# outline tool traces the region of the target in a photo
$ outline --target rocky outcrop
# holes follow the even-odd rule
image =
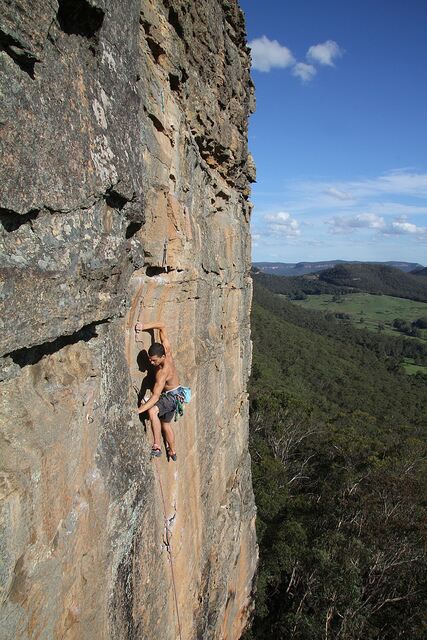
[[[249,183],[253,178],[253,166],[247,151],[247,119],[253,102],[242,13],[234,0],[155,0],[111,2],[104,0],[8,0],[2,5],[0,30],[1,138],[0,212],[1,244],[1,504],[1,638],[238,639],[246,623],[257,554],[248,449],[246,383],[250,366]],[[149,459],[150,429],[136,414],[137,394],[147,375],[141,353],[149,345],[150,334],[137,343],[132,327],[137,320],[149,321],[161,318],[167,324],[181,380],[193,388],[193,400],[176,426],[178,463]]]

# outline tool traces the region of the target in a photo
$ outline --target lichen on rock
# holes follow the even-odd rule
[[[0,20],[1,149],[2,153],[0,205],[1,431],[1,638],[179,638],[238,640],[251,609],[251,587],[257,559],[249,456],[246,384],[250,367],[249,184],[254,178],[253,162],[247,150],[247,121],[253,102],[243,17],[236,1],[125,0],[117,4],[98,0],[23,0],[2,5]],[[150,429],[136,414],[137,394],[144,377],[139,353],[149,345],[150,336],[135,342],[134,323],[161,319],[167,324],[181,381],[192,388],[194,397],[176,426],[178,461],[149,460]]]

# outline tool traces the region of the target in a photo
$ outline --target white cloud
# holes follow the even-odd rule
[[[323,193],[330,196],[335,199],[338,200],[342,201],[353,200],[353,198],[352,194],[346,191],[343,191],[338,189],[334,187],[330,187],[326,189],[325,189]]]
[[[385,231],[386,235],[415,235],[421,237],[427,237],[427,227],[420,227],[403,219],[397,219],[390,224]]]
[[[372,181],[367,181],[361,185],[378,192],[387,193],[397,193],[419,197],[422,196],[427,196],[427,174],[420,174],[398,171],[393,171]]]
[[[345,180],[318,179],[298,180],[284,180],[277,184],[277,190],[254,191],[255,207],[252,223],[256,232],[261,234],[259,246],[254,252],[259,260],[271,259],[273,250],[277,250],[285,261],[305,259],[308,250],[313,259],[330,259],[332,255],[345,258],[378,260],[409,259],[425,264],[425,244],[427,240],[427,174],[410,167],[370,176],[359,176]],[[292,213],[278,217],[270,212]],[[316,247],[309,242],[322,241],[322,246]],[[294,228],[290,222],[296,217]]]
[[[427,197],[427,174],[420,174],[404,172],[398,170],[370,179],[365,179],[342,184],[343,188],[351,191],[359,196],[372,196],[384,194],[384,193],[406,195],[416,197]],[[341,188],[339,183],[337,187]]]
[[[252,233],[251,236],[252,241],[252,245],[253,247],[257,247],[259,246],[259,242],[261,239],[261,235],[257,233]]]
[[[360,213],[367,210],[383,215],[424,215],[427,211],[427,205],[424,201],[427,197],[427,173],[414,173],[404,172],[399,170],[371,178],[362,178],[355,180],[330,182],[306,180],[289,182],[286,185],[286,193],[297,200],[290,200],[286,206],[295,211],[302,211],[314,207],[318,210],[335,208],[344,206],[344,200],[348,197],[349,201],[345,205],[346,209],[358,207]],[[422,200],[417,204],[409,201],[403,202],[409,198]],[[396,197],[396,201],[391,200]]]
[[[412,205],[393,202],[385,201],[383,202],[374,203],[370,208],[371,210],[381,214],[386,214],[398,216],[404,216],[405,218],[410,215],[419,215],[419,216],[427,214],[427,206]]]
[[[366,229],[373,229],[383,236],[398,235],[404,235],[417,236],[421,239],[427,237],[427,228],[418,226],[416,224],[409,222],[404,218],[397,218],[387,223],[384,218],[372,213],[365,213],[352,216],[336,216],[326,221],[331,228],[332,234],[350,234],[357,230]]]
[[[268,72],[273,68],[285,68],[295,64],[295,59],[292,53],[287,47],[283,46],[276,40],[271,40],[264,35],[251,41],[248,46],[251,48],[252,60],[252,65],[254,69],[264,72]]]
[[[380,229],[384,228],[385,224],[384,218],[371,213],[363,213],[356,216],[354,226],[361,228],[365,227],[373,229]]]
[[[380,230],[385,228],[386,224],[383,218],[371,213],[364,213],[353,216],[336,216],[326,222],[331,226],[332,233],[339,234],[343,234],[350,233],[357,229],[375,229]]]
[[[307,60],[312,63],[328,66],[334,66],[334,60],[343,55],[343,51],[336,42],[332,40],[325,41],[326,42],[311,46],[308,50],[306,56]]]
[[[318,71],[314,65],[334,66],[334,60],[343,55],[343,51],[336,42],[329,40],[323,43],[311,46],[308,50],[306,56],[307,62],[297,62],[291,50],[285,46],[280,44],[277,40],[270,40],[266,35],[253,39],[249,44],[251,51],[253,69],[263,72],[268,72],[274,68],[285,68],[292,67],[292,75],[301,79],[304,84],[311,81]]]
[[[301,233],[299,228],[298,221],[291,216],[288,212],[276,212],[278,213],[267,214],[263,216],[266,223],[266,229],[268,234],[275,234],[289,238],[297,236]]]
[[[292,70],[292,75],[300,78],[304,82],[308,82],[316,75],[317,71],[315,67],[309,64],[300,62],[295,64]]]
[[[391,223],[391,229],[395,230],[396,233],[403,234],[414,234],[421,231],[421,228],[419,228],[414,224],[412,223],[395,221]]]

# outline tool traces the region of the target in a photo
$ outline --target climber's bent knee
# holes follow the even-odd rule
[[[153,406],[148,410],[148,414],[151,419],[151,417],[155,417],[158,415],[159,409],[157,406]]]

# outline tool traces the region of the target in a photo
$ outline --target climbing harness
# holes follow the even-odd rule
[[[174,595],[175,609],[177,618],[179,639],[182,640],[181,622],[180,622],[178,602],[176,588],[173,563],[172,545],[171,540],[172,534],[170,530],[169,523],[166,512],[166,508],[163,487],[158,467],[156,459],[155,460],[155,469],[160,489],[162,501],[165,532],[165,544],[168,555],[171,571],[172,583]]]
[[[191,388],[187,387],[180,386],[176,389],[163,392],[160,397],[166,397],[171,394],[174,398],[176,403],[174,418],[175,422],[184,415],[184,406],[182,405],[189,403],[191,399]]]

